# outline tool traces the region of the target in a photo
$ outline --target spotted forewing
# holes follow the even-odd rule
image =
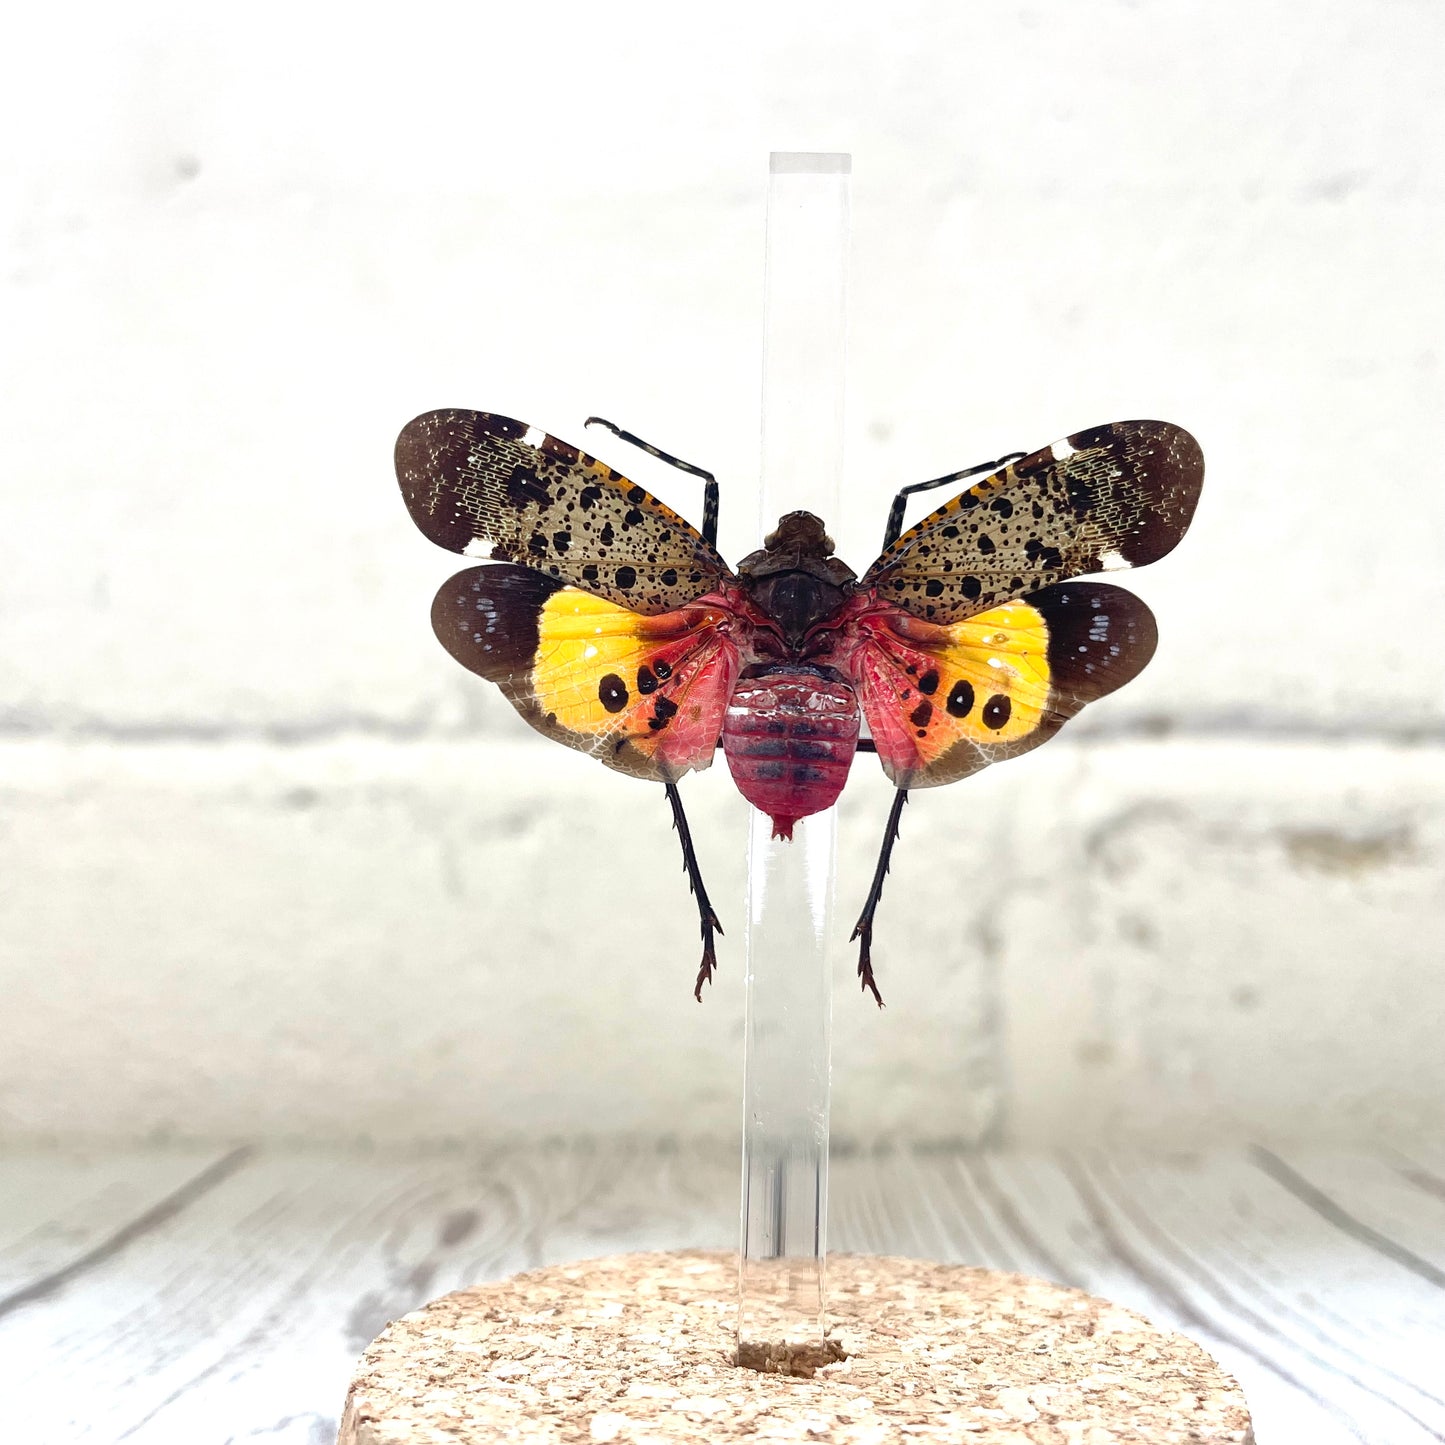
[[[1130,421],[1089,429],[1016,461],[935,510],[888,547],[863,577],[861,586],[921,617],[941,623],[958,622],[1008,601],[1075,577],[1145,565],[1167,554],[1182,537],[1193,514],[1203,477],[1203,459],[1195,439],[1178,427],[1155,421]]]
[[[675,609],[705,593],[730,574],[717,553],[686,520],[607,465],[536,428],[503,416],[448,408],[424,414],[405,426],[396,444],[396,468],[403,495],[415,523],[430,540],[454,552],[521,564],[547,577],[580,588],[645,616]]]

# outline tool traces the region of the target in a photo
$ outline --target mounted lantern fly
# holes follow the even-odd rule
[[[739,790],[788,839],[796,821],[831,807],[843,788],[855,751],[875,752],[896,791],[872,885],[852,937],[860,941],[858,976],[881,1006],[871,961],[873,921],[908,790],[950,783],[1040,745],[1088,703],[1116,690],[1142,671],[1156,647],[1155,619],[1141,600],[1111,584],[1073,581],[1083,575],[1145,565],[1169,553],[1190,525],[1203,478],[1203,456],[1191,435],[1165,422],[1135,421],[1096,427],[1050,445],[901,489],[890,508],[882,552],[861,579],[837,556],[820,518],[794,511],[732,572],[716,551],[718,486],[714,477],[603,421],[620,438],[705,481],[702,532],[610,467],[532,426],[472,410],[437,410],[409,422],[396,443],[396,469],[411,517],[430,540],[454,552],[490,558],[447,581],[432,604],[433,629],[454,659],[498,686],[530,726],[618,771],[665,784],[701,919],[703,954],[694,994],[712,979],[718,924],[701,877],[676,782],[689,771],[709,767],[720,745]],[[992,473],[900,535],[906,496],[985,472]]]

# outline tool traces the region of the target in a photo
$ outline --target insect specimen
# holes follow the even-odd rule
[[[1040,745],[1085,705],[1128,683],[1148,663],[1157,642],[1153,615],[1132,593],[1077,577],[1144,565],[1170,552],[1190,524],[1203,477],[1202,453],[1190,434],[1165,422],[1133,421],[1095,427],[1027,455],[1019,453],[901,489],[892,503],[880,555],[860,578],[838,557],[819,517],[794,511],[734,571],[716,551],[718,486],[714,477],[595,417],[589,421],[704,481],[702,531],[609,466],[534,427],[498,415],[456,409],[427,412],[405,426],[395,447],[398,479],[413,520],[430,540],[454,552],[490,559],[448,580],[433,601],[432,627],[456,661],[497,685],[531,727],[624,773],[664,784],[700,917],[703,949],[695,996],[716,968],[714,934],[721,931],[704,886],[676,783],[688,771],[709,767],[719,746],[742,794],[771,817],[775,836],[790,837],[795,821],[831,807],[844,786],[855,751],[873,751],[896,789],[875,874],[856,929],[860,983],[881,1004],[871,959],[874,918],[908,790],[952,782]],[[907,495],[990,473],[903,533]]]

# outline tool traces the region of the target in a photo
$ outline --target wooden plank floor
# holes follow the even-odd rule
[[[0,1156],[0,1414],[5,1441],[317,1444],[332,1441],[353,1359],[387,1320],[448,1289],[539,1264],[631,1249],[731,1245],[735,1229],[737,1166],[730,1152],[601,1148],[489,1154],[356,1154],[273,1150],[19,1153]],[[1083,1155],[867,1154],[834,1159],[832,1233],[834,1248],[931,1257],[1037,1273],[1109,1296],[1196,1337],[1244,1382],[1262,1445],[1445,1441],[1445,1153],[1437,1149],[1329,1153],[1247,1150],[1165,1160]]]

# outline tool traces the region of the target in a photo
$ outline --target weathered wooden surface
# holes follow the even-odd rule
[[[10,1439],[38,1442],[331,1445],[355,1359],[386,1323],[441,1293],[541,1265],[632,1250],[730,1246],[736,1226],[737,1163],[733,1150],[560,1149],[495,1155],[165,1151],[0,1155],[0,1415]],[[831,1243],[837,1250],[908,1255],[1016,1271],[1087,1289],[1191,1336],[1242,1383],[1263,1445],[1431,1442],[1445,1437],[1445,1152],[1423,1148],[1366,1154],[1235,1151],[1169,1160],[932,1152],[842,1156],[834,1160]]]
[[[623,1255],[536,1271],[444,1296],[389,1326],[366,1352],[347,1398],[339,1445],[488,1445],[500,1441],[724,1442],[756,1439],[873,1445],[894,1437],[945,1445],[1051,1445],[1069,1439],[1161,1445],[1249,1445],[1253,1438],[1241,1389],[1196,1344],[1096,1296],[1016,1274],[879,1256],[837,1255],[829,1263],[831,1330],[846,1355],[806,1379],[740,1368],[731,1360],[737,1263],[727,1251]]]

